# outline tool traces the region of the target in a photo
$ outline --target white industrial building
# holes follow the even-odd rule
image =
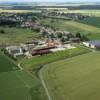
[[[9,54],[13,55],[15,57],[23,55],[23,51],[21,47],[17,46],[8,46],[10,47],[6,47],[6,51],[7,50]]]
[[[94,49],[99,49],[100,47],[100,40],[93,40],[91,41],[83,42],[83,46],[84,45],[87,47]]]

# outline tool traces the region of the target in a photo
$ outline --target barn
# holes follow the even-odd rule
[[[36,49],[32,51],[32,56],[42,55],[46,54],[51,53],[50,49],[56,48],[54,47],[45,47],[47,48]]]

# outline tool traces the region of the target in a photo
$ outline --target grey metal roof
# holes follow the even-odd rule
[[[89,41],[88,43],[93,45],[96,46],[100,46],[100,40],[91,40],[93,41]]]

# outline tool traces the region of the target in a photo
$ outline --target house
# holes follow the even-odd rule
[[[28,51],[29,50],[29,46],[25,44],[20,44],[20,46],[22,50],[24,53]]]
[[[31,40],[33,41],[28,41],[24,43],[27,45],[38,45],[39,41],[37,40]]]
[[[100,40],[91,40],[93,41],[83,42],[83,46],[84,44],[87,48],[88,47],[95,49],[100,49]]]
[[[8,46],[10,47],[6,47],[6,51],[7,50],[9,54],[13,55],[15,57],[23,55],[23,51],[21,47],[19,46]]]
[[[42,45],[46,44],[46,41],[39,40],[38,45]]]
[[[71,38],[69,39],[71,42],[78,43],[80,42],[80,38]]]

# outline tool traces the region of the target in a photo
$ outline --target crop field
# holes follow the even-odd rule
[[[31,76],[27,72],[23,71],[10,71],[12,72],[8,72],[0,73],[0,99],[3,100],[47,100],[44,92],[41,85],[39,80]]]
[[[59,29],[60,30],[64,30],[74,32],[82,32],[85,33],[83,32],[88,33],[99,33],[100,31],[100,29],[96,27],[89,25],[88,25],[74,21],[65,20],[55,19],[48,18],[46,19],[41,21],[42,23],[53,26],[54,27]]]
[[[100,10],[65,10],[67,11],[63,10],[65,11],[61,11],[62,14],[62,12],[67,13],[79,13],[85,15],[93,16],[98,17],[100,17]]]
[[[13,44],[17,44],[23,42],[24,42],[30,39],[30,40],[34,38],[40,36],[35,32],[33,32],[33,31],[29,29],[25,29],[13,28],[9,28],[5,27],[5,29],[4,27],[0,27],[0,30],[2,30],[2,29],[6,32],[4,34],[0,33],[0,43],[3,44],[11,44],[9,45]]]
[[[36,78],[34,78],[36,77],[29,74],[29,73],[23,70],[18,70],[20,69],[16,67],[18,66],[14,64],[9,58],[2,54],[0,54],[0,99],[3,100],[47,100],[46,96],[42,87],[39,80]]]
[[[90,17],[83,20],[80,20],[79,22],[90,25],[100,28],[100,17]]]
[[[58,52],[45,55],[44,56],[34,57],[30,59],[25,58],[25,59],[20,62],[24,68],[31,69],[35,69],[39,67],[41,65],[42,65],[53,62],[58,60],[63,59],[74,56],[82,54],[89,52],[91,52],[89,50],[82,48],[76,48],[74,49],[63,51]]]
[[[44,20],[43,18],[41,21],[41,23],[43,23],[47,25],[53,26],[53,27],[58,29],[56,30],[61,30],[66,31],[64,30],[71,32],[71,33],[75,33],[80,32],[82,34],[83,34],[87,35],[89,39],[96,39],[94,38],[98,39],[96,38],[100,39],[99,32],[100,34],[100,28],[99,28],[95,26],[90,25],[81,23],[79,22],[66,20],[56,19],[47,18],[47,19]]]
[[[42,11],[38,10],[8,10],[0,9],[0,13],[4,12],[5,13],[32,13],[30,12],[36,13],[40,13]]]
[[[45,81],[50,94],[53,99],[51,100],[99,100],[100,98],[100,52],[93,52],[95,53],[90,53],[82,55],[68,59],[64,60],[58,62],[58,61],[51,64],[46,65],[42,70],[44,78]]]
[[[0,53],[0,72],[5,72],[18,70],[17,66],[13,63],[15,62],[13,62],[7,57]]]

